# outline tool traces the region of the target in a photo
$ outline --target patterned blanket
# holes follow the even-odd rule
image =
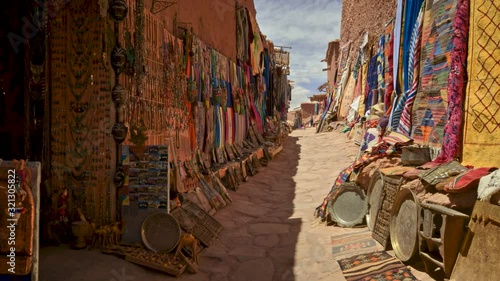
[[[500,137],[500,60],[500,39],[498,35],[500,31],[500,2],[479,0],[470,2],[469,52],[468,57],[468,73],[469,81],[465,101],[465,121],[463,147],[463,163],[476,166],[497,166],[500,161],[500,145],[499,141]]]

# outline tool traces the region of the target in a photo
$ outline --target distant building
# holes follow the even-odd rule
[[[327,68],[323,69],[323,71],[327,71],[327,82],[328,86],[326,90],[328,94],[333,93],[335,89],[337,78],[338,69],[337,63],[339,55],[340,47],[340,39],[337,39],[329,42],[328,47],[325,58],[321,61],[327,63]]]

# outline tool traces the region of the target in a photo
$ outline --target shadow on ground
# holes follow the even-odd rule
[[[179,280],[247,281],[275,281],[296,280],[296,271],[306,270],[295,265],[299,234],[302,226],[302,218],[291,218],[294,213],[294,200],[296,196],[296,183],[294,179],[297,173],[301,148],[296,137],[289,137],[285,140],[283,151],[270,161],[268,167],[261,168],[256,176],[252,177],[235,192],[230,192],[232,204],[216,213],[215,217],[224,227],[221,237],[210,247],[204,250],[199,258],[200,272],[193,275],[186,272]],[[140,267],[114,256],[101,254],[98,250],[74,250],[64,246],[42,248],[40,255],[40,281],[78,281],[82,280],[109,281],[119,281],[146,280],[150,281],[176,279],[160,273]],[[313,213],[310,207],[307,212]]]

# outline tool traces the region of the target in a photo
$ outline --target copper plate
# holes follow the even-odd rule
[[[181,232],[179,224],[173,216],[166,212],[157,212],[148,216],[144,221],[141,228],[141,235],[144,245],[150,250],[156,252],[168,252],[174,249],[177,245],[179,243]]]
[[[383,189],[383,184],[384,186],[383,180],[379,173],[376,173],[372,179],[368,193],[368,213],[366,216],[366,220],[369,230],[373,230],[375,225],[376,218],[379,210],[382,197]]]
[[[412,191],[406,188],[402,188],[397,194],[391,211],[390,224],[390,234],[391,244],[394,250],[395,255],[403,262],[408,262],[418,254],[418,238],[417,234],[418,228],[418,203]]]

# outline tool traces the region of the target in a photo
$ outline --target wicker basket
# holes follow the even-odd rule
[[[168,252],[175,249],[180,239],[180,226],[176,219],[171,215],[165,212],[157,212],[148,216],[144,221],[141,228],[141,234],[142,240],[145,246],[152,251],[157,252]]]

